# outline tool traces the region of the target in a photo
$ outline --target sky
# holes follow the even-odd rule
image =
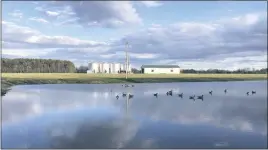
[[[161,65],[167,64],[178,65],[183,69],[193,68],[194,69],[227,69],[232,70],[240,68],[253,68],[258,69],[267,67],[267,2],[263,1],[145,1],[37,1],[3,1],[2,6],[2,58],[31,58],[54,59],[70,60],[77,66],[86,65],[90,62],[106,62],[111,63],[115,62],[124,63],[125,60],[126,40],[130,45],[128,49],[130,59],[130,63],[133,67],[138,68],[142,65],[158,64]]]

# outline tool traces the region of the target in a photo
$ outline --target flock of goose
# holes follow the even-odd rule
[[[199,95],[201,96],[192,95],[194,96],[189,96],[189,99],[191,99],[195,101],[196,99],[195,100],[196,96],[198,100],[199,99],[203,101],[204,97],[204,95]],[[126,93],[122,93],[122,97],[124,97],[128,96],[129,99],[133,98],[134,96],[133,94],[129,94],[127,95]],[[166,92],[166,96],[173,96],[173,90],[168,91]],[[181,93],[176,95],[178,95],[178,97],[183,98],[183,93]],[[153,96],[157,98],[158,97],[158,93],[154,93]],[[256,91],[251,91],[252,96],[253,95],[256,94]],[[121,86],[127,87],[129,87],[131,86],[126,84]],[[207,92],[211,95],[213,94],[213,91],[211,91]],[[246,92],[247,97],[250,93],[251,92]],[[227,89],[226,90],[225,88],[224,93],[227,94]],[[119,95],[118,96],[117,94],[116,99],[119,99]],[[135,85],[131,85],[133,88],[134,86]]]

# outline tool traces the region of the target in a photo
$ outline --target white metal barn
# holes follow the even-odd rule
[[[180,74],[180,67],[177,65],[142,65],[141,68],[142,73],[147,74]]]

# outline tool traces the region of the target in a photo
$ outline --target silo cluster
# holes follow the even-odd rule
[[[126,68],[125,64],[115,63],[98,62],[91,62],[93,63],[89,63],[89,71],[88,69],[87,73],[102,73],[113,74],[117,74],[123,72],[127,71],[126,70]],[[128,70],[130,73],[131,69],[131,65],[129,65]]]

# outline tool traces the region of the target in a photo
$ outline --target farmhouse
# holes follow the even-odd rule
[[[147,74],[180,74],[180,67],[177,65],[142,65],[141,68],[142,73]]]

